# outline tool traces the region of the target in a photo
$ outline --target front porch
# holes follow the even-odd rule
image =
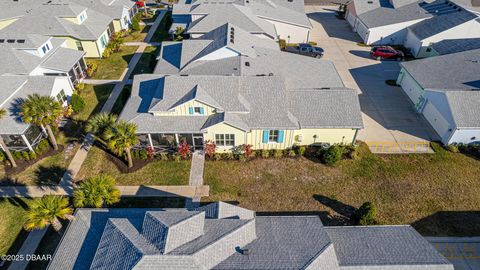
[[[204,140],[204,134],[200,133],[147,133],[145,134],[138,134],[139,144],[135,147],[141,148],[145,148],[150,147],[154,149],[155,153],[164,152],[173,152],[177,150],[178,145],[184,142],[190,146],[192,151],[199,150],[203,150]]]

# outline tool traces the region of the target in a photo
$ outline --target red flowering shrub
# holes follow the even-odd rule
[[[253,150],[252,148],[253,146],[249,144],[245,144],[243,145],[244,157],[247,158],[248,158],[252,156],[253,154]]]
[[[147,155],[149,159],[153,159],[155,152],[154,154],[154,150],[153,147],[149,146],[148,148],[147,146]]]
[[[178,147],[178,152],[184,159],[187,158],[190,153],[190,147],[186,142],[182,142]]]
[[[210,158],[211,158],[215,155],[216,151],[216,145],[213,141],[207,140],[204,144],[204,151],[206,156]]]

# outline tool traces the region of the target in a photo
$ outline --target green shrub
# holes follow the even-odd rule
[[[235,158],[235,157],[234,153],[228,152],[229,153],[225,153],[225,156],[224,154],[226,160],[234,160]]]
[[[292,158],[296,156],[296,154],[294,150],[293,149],[289,149],[291,150],[288,150],[288,157],[292,157]]]
[[[41,155],[47,151],[49,147],[49,144],[47,140],[46,139],[42,139],[37,145],[35,149],[35,152],[39,155]]]
[[[222,160],[222,155],[220,153],[216,153],[213,155],[213,159],[216,161],[218,161]]]
[[[6,159],[6,155],[5,152],[4,152],[0,150],[0,162],[4,161]]]
[[[452,145],[448,145],[446,146],[448,151],[455,153],[458,153],[459,151],[459,147],[458,149],[457,145],[450,144]]]
[[[245,162],[248,160],[244,155],[238,155],[237,159],[240,161]]]
[[[138,31],[140,28],[139,21],[137,17],[136,16],[132,19],[131,24],[132,22],[131,27],[134,31]]]
[[[149,157],[148,156],[146,149],[141,149],[139,152],[139,158],[143,160],[145,160]]]
[[[285,50],[286,46],[286,40],[283,39],[279,39],[279,46],[281,50]]]
[[[304,156],[306,151],[306,147],[304,146],[300,146],[299,148],[298,146],[297,154],[300,156]]]
[[[139,159],[139,151],[137,150],[132,150],[131,153],[133,159]]]
[[[109,58],[112,53],[112,49],[108,47],[106,48],[105,49],[102,55],[103,58]]]
[[[265,149],[261,150],[261,157],[264,158],[269,158],[270,154],[270,151]]]
[[[29,154],[30,161],[31,160],[35,160],[37,157],[36,153],[34,151],[30,151]]]
[[[374,204],[370,202],[364,202],[361,207],[354,212],[353,217],[356,225],[373,225],[377,224],[376,217],[376,208]]]
[[[181,154],[177,153],[176,152],[173,156],[174,161],[178,162],[181,161],[182,157]]]
[[[342,148],[338,145],[335,144],[327,148],[324,148],[320,149],[317,153],[319,159],[324,163],[328,165],[333,165],[337,163],[337,162],[341,160],[343,153]]]
[[[279,149],[275,149],[273,155],[274,158],[279,158],[283,157],[283,150]]]
[[[22,158],[22,153],[19,151],[14,151],[13,150],[12,155],[15,161],[16,160],[21,160]]]
[[[169,159],[168,153],[160,153],[160,159],[163,161],[168,161]]]
[[[318,45],[317,42],[311,41],[310,41],[307,43],[313,46],[317,46]]]
[[[76,90],[80,91],[84,90],[85,86],[85,84],[83,83],[78,83],[75,87]]]
[[[25,161],[29,161],[30,159],[30,157],[28,151],[21,151],[21,155],[22,157]]]
[[[69,104],[73,107],[72,108],[75,113],[79,113],[84,110],[85,106],[86,105],[84,100],[79,94],[75,93],[74,93],[71,98],[71,103]]]

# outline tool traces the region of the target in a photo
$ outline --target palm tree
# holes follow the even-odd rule
[[[22,120],[26,123],[32,123],[46,129],[51,142],[55,150],[57,150],[58,146],[54,135],[51,126],[57,123],[55,122],[61,117],[63,113],[63,109],[60,103],[56,101],[53,97],[47,96],[41,96],[37,94],[33,94],[28,96],[21,106],[21,112]]]
[[[134,145],[138,144],[138,139],[136,133],[136,125],[133,123],[129,123],[122,120],[117,122],[113,127],[105,131],[105,139],[109,147],[120,156],[125,152],[127,156],[128,166],[130,169],[133,165],[131,154],[131,149]]]
[[[110,205],[119,201],[120,199],[120,192],[115,186],[115,179],[110,176],[106,175],[101,175],[90,178],[86,181],[82,182],[76,189],[73,194],[74,202],[74,207],[92,207],[99,208],[105,205]]]
[[[86,126],[86,131],[94,134],[95,136],[103,138],[104,136],[105,131],[112,128],[115,124],[117,120],[117,116],[113,114],[103,113],[99,113],[90,118]]]
[[[4,151],[8,158],[12,166],[13,167],[17,167],[17,165],[13,157],[13,156],[8,148],[5,143],[3,139],[4,138],[0,136],[0,145]],[[7,112],[5,109],[1,108],[0,109],[0,119],[4,118],[6,116]]]
[[[59,219],[67,219],[72,220],[73,218],[72,214],[73,212],[72,208],[69,207],[69,203],[68,198],[60,196],[50,195],[45,195],[41,198],[33,201],[29,209],[26,214],[27,220],[24,226],[25,229],[29,231],[35,229],[42,229],[46,227],[46,225],[52,225],[53,229],[58,232],[63,227]]]

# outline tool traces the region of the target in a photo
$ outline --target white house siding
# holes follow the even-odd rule
[[[467,144],[476,142],[476,143],[480,142],[480,128],[474,128],[470,129],[466,128],[462,128],[454,131],[454,133],[448,141],[444,142],[444,143],[448,144],[457,143],[465,143]]]
[[[231,57],[237,56],[240,54],[226,47],[224,47],[215,51],[196,60],[196,61],[209,60],[216,60]]]
[[[349,23],[352,28],[355,26],[356,17],[350,12],[347,9],[346,14],[346,19],[348,23]]]
[[[234,134],[234,142],[235,146],[246,144],[246,140],[247,134],[246,132],[234,127],[224,123],[220,123],[220,124],[215,125],[208,128],[207,133],[204,134],[204,140],[207,141],[211,141],[215,142],[215,135],[218,134]],[[221,146],[217,144],[217,152],[224,152],[231,151],[232,147],[230,146]]]
[[[54,97],[56,97],[58,93],[62,90],[64,90],[65,94],[69,99],[73,93],[73,87],[68,77],[56,77],[54,84],[52,88],[51,96]],[[65,104],[64,104],[62,105],[67,105]]]
[[[422,103],[421,96],[423,95],[424,91],[423,89],[406,70],[402,68],[399,77],[397,81],[397,84],[401,86],[403,90],[409,97],[413,103],[418,112],[422,107]]]
[[[289,43],[304,43],[309,41],[309,36],[310,28],[308,27],[296,25],[269,19],[264,19],[273,24],[275,28],[277,36],[281,39],[285,40]]]
[[[356,25],[354,28],[354,29],[362,39],[365,42],[363,43],[367,43],[368,42],[369,34],[369,30],[366,26],[366,25],[361,22],[361,20],[357,19],[356,21]]]
[[[451,132],[449,131],[450,125],[449,123],[440,112],[437,108],[431,101],[427,101],[426,105],[423,111],[423,115],[435,130],[440,137],[442,138],[442,143],[446,143]],[[447,109],[448,111],[448,108],[446,108],[438,107],[443,110]]]
[[[171,111],[165,112],[155,112],[154,115],[157,116],[189,116],[189,108],[192,107],[200,107],[204,109],[204,115],[202,116],[213,114],[215,109],[201,102],[194,100],[193,100],[182,104],[176,107]]]
[[[122,13],[120,21],[121,28],[124,30],[127,30],[129,27],[129,23],[130,25],[131,19],[129,13],[129,9],[128,9],[124,7],[122,10]],[[126,24],[125,22],[125,18],[127,22]]]
[[[431,44],[442,41],[442,40],[451,39],[479,38],[480,38],[480,23],[475,20],[471,20],[452,28],[420,41],[417,39],[415,46],[417,49],[415,56],[419,58],[426,57],[430,56],[430,54],[427,50]]]
[[[423,20],[423,19],[417,20],[410,21],[394,24],[371,28],[369,30],[368,41],[367,39],[366,44],[385,45],[397,45],[404,44],[407,32],[407,27]]]
[[[190,34],[190,36],[192,39],[199,38],[205,33],[197,33],[195,34]]]
[[[421,46],[421,42],[417,36],[409,29],[407,29],[407,32],[404,44],[405,47],[411,50],[411,53],[415,56],[417,55],[419,51]]]

